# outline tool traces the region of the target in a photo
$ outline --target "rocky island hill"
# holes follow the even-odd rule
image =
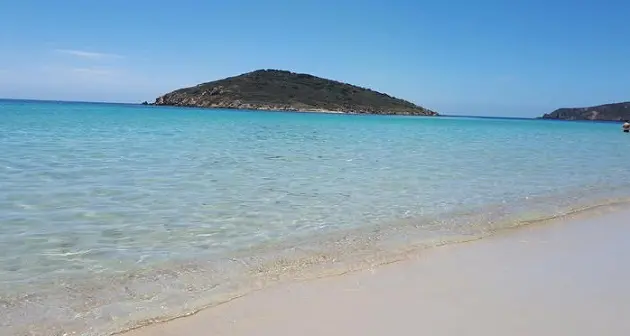
[[[615,103],[589,107],[571,108],[561,108],[542,116],[542,119],[580,120],[616,121],[630,120],[630,102],[623,102],[621,103]]]
[[[215,108],[294,111],[331,112],[379,114],[391,114],[433,116],[437,113],[407,101],[365,88],[322,78],[307,74],[303,74],[280,70],[259,70],[236,76],[197,85],[193,87],[179,89],[157,98],[153,104],[160,105]]]

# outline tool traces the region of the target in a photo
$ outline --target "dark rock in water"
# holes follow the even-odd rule
[[[280,70],[257,70],[257,71],[202,84],[192,87],[180,89],[164,95],[156,99],[155,105],[187,106],[194,107],[294,111],[327,112],[416,115],[431,116],[437,113],[407,101],[368,89],[340,82],[309,75]]]
[[[574,108],[561,108],[542,116],[543,119],[579,120],[590,120],[613,121],[617,121],[630,120],[630,102],[625,102],[621,103],[617,103],[590,107]]]

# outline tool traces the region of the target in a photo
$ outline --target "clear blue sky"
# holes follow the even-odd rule
[[[630,100],[630,1],[540,0],[444,0],[440,1],[404,0],[377,1],[371,0],[234,0],[228,1],[62,0],[0,0],[0,97],[131,102],[151,101],[160,94],[182,87],[263,68],[276,68],[308,73],[368,87],[400,97],[446,114],[466,114],[516,116],[535,116],[561,106],[580,106]]]

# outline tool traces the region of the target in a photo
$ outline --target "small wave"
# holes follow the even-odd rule
[[[93,252],[93,250],[92,249],[89,249],[85,250],[67,252],[44,252],[41,254],[45,256],[58,257],[79,256],[89,254]]]
[[[98,273],[86,278],[57,278],[47,286],[45,291],[32,292],[26,296],[2,298],[3,302],[13,302],[10,306],[0,307],[0,314],[7,316],[13,325],[12,330],[32,331],[38,328],[68,332],[81,332],[87,335],[102,335],[120,332],[155,323],[193,314],[203,309],[221,304],[278,282],[302,280],[338,275],[404,260],[429,248],[481,239],[505,230],[541,223],[560,218],[591,213],[595,210],[610,211],[628,206],[630,199],[605,200],[594,204],[579,204],[574,206],[544,205],[547,200],[531,198],[523,204],[508,206],[504,204],[435,218],[408,218],[375,227],[332,232],[315,237],[304,237],[300,239],[240,250],[220,259],[206,260],[173,261],[159,266],[121,273]],[[91,249],[60,253],[48,252],[48,255],[60,257],[80,257],[90,253]],[[15,316],[32,316],[33,312],[42,317],[39,321],[21,320]],[[532,213],[532,205],[530,201],[542,206]],[[45,306],[48,312],[39,312]],[[144,258],[137,261],[143,265]]]

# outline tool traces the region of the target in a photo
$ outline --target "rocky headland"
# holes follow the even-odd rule
[[[620,103],[617,103],[601,105],[589,107],[567,108],[561,108],[542,116],[542,119],[580,120],[617,121],[630,120],[630,102],[624,102]]]

